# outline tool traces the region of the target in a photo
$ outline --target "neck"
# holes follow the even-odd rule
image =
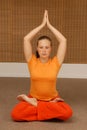
[[[41,58],[40,56],[40,60],[43,64],[44,63],[48,62],[49,58]]]

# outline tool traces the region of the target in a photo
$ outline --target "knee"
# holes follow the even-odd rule
[[[20,118],[19,113],[14,110],[12,110],[11,114],[11,118],[15,121],[20,121]]]
[[[13,109],[11,113],[11,117],[14,121],[15,120],[17,119],[17,115],[14,111]]]
[[[72,117],[73,112],[71,108],[68,108],[64,113],[64,120],[66,120],[70,118],[71,117]]]

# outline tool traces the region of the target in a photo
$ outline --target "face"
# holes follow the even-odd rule
[[[49,58],[51,51],[52,46],[51,48],[51,42],[47,39],[41,39],[43,40],[39,40],[38,43],[37,50],[39,54],[40,58]]]

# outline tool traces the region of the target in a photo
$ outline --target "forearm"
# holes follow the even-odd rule
[[[24,38],[24,40],[26,40],[31,41],[34,36],[43,28],[43,24],[41,24],[41,25],[37,27],[28,33]]]
[[[55,36],[56,38],[59,42],[63,42],[67,40],[66,39],[56,28],[54,28],[50,23],[48,27]]]

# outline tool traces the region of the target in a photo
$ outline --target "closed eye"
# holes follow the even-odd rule
[[[46,48],[44,49],[49,49],[51,47],[45,46],[47,47],[42,47],[43,46],[39,47],[41,49]]]
[[[38,47],[41,49],[43,49],[43,47]]]
[[[49,49],[49,47],[46,47],[46,49]]]

